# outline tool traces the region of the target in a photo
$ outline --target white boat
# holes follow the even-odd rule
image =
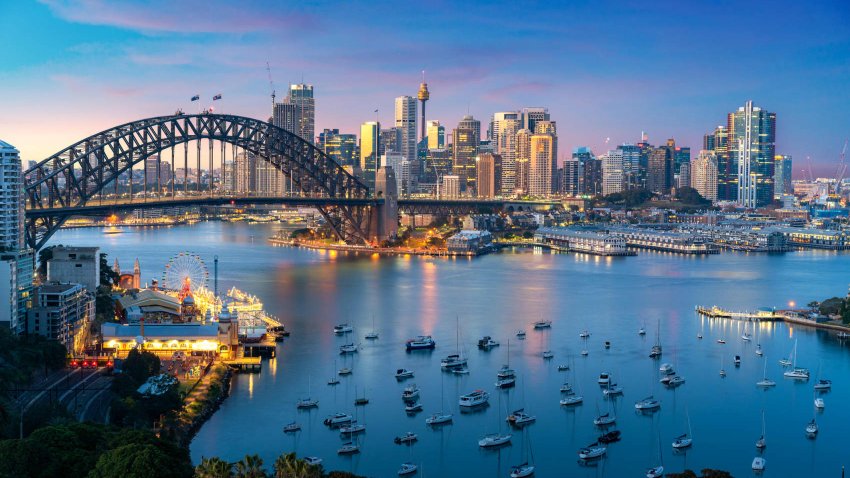
[[[745,331],[742,335],[742,340],[747,341],[751,341],[752,339],[752,335],[746,332]]]
[[[575,392],[569,391],[565,397],[560,400],[560,405],[565,406],[572,406],[581,404],[583,401],[583,397],[574,393]]]
[[[468,360],[458,354],[451,354],[441,360],[441,368],[445,370],[449,370],[467,365]]]
[[[402,399],[405,401],[412,401],[419,397],[420,393],[420,389],[418,388],[416,384],[412,384],[406,387],[405,387],[402,393]]]
[[[719,344],[726,344],[726,343],[725,339],[718,339],[715,341]]]
[[[478,441],[479,446],[483,448],[497,447],[505,445],[510,443],[512,436],[511,434],[501,434],[498,433],[494,434],[490,434],[485,436]]]
[[[659,409],[661,404],[659,400],[655,399],[653,396],[649,396],[635,403],[635,409],[640,410],[652,410]]]
[[[837,337],[842,340],[849,338],[850,338],[850,333],[844,332],[842,331],[837,334]]]
[[[372,330],[368,333],[365,335],[365,339],[372,340],[380,338],[378,333],[375,329],[375,325],[374,314],[372,317]]]
[[[462,367],[458,367],[451,369],[451,373],[458,375],[467,374],[469,374],[469,370],[467,366],[460,366]]]
[[[410,351],[417,350],[434,349],[436,345],[435,341],[433,340],[431,336],[417,336],[416,338],[406,341],[406,350]]]
[[[759,450],[764,450],[766,447],[766,425],[765,421],[764,410],[762,410],[762,433],[760,437],[756,443],[756,448]]]
[[[321,458],[313,456],[309,456],[302,459],[309,466],[316,466],[320,465],[323,461]]]
[[[605,386],[611,383],[610,374],[607,372],[601,372],[599,376],[597,382],[601,385]]]
[[[585,349],[581,351],[581,355],[584,356],[588,356],[589,353],[588,350]]]
[[[788,378],[791,378],[797,380],[808,380],[810,376],[809,369],[795,367],[793,369],[786,371],[783,375]]]
[[[536,421],[536,416],[530,415],[524,412],[524,409],[519,409],[512,412],[506,419],[507,422],[513,426],[518,427],[522,427],[526,425],[530,424]]]
[[[762,457],[755,457],[752,462],[751,466],[753,471],[764,471],[766,466],[766,459]]]
[[[606,454],[607,448],[603,446],[597,442],[589,445],[578,450],[579,459],[584,460],[590,460],[594,459],[599,458]]]
[[[334,333],[339,335],[342,334],[349,333],[353,331],[353,328],[348,324],[340,324],[333,327],[333,329]]]
[[[418,440],[417,434],[409,431],[403,435],[394,437],[394,443],[399,444],[412,443]]]
[[[757,382],[756,384],[758,387],[767,388],[772,387],[776,385],[776,382],[767,378],[766,375],[766,371],[767,361],[765,360],[764,362],[763,379]]]
[[[586,330],[585,330],[581,332],[579,336],[581,337],[579,338],[589,338],[591,334]]]
[[[681,376],[677,375],[673,375],[670,379],[666,384],[667,386],[672,388],[676,387],[685,383],[685,378]]]
[[[336,427],[351,423],[353,419],[351,415],[339,412],[326,418],[323,422],[326,426]]]
[[[411,475],[417,473],[418,466],[412,463],[402,463],[398,471],[398,475],[401,476]]]
[[[553,321],[546,320],[542,320],[540,321],[534,322],[533,327],[538,330],[551,328],[552,322]]]
[[[734,365],[737,367],[739,367],[741,363],[741,359],[740,355],[735,355],[734,358]]]
[[[489,393],[485,391],[481,390],[477,390],[465,395],[461,395],[459,398],[459,405],[462,407],[473,407],[485,404],[489,401]]]
[[[339,431],[343,435],[352,435],[362,433],[366,431],[366,426],[358,423],[352,422],[351,424],[346,426],[340,427]]]
[[[568,393],[572,391],[572,386],[567,382],[566,382],[561,386],[560,391],[562,393]]]
[[[305,409],[314,408],[318,407],[318,400],[310,398],[303,398],[298,400],[297,405],[297,409]]]
[[[355,443],[349,442],[342,445],[336,452],[341,455],[354,454],[359,453],[360,447]]]
[[[759,356],[763,356],[763,350],[760,344],[757,344],[757,349],[756,347],[755,353]]]
[[[566,364],[559,364],[557,368],[558,371],[568,371],[570,370],[570,366]]]
[[[784,358],[779,360],[779,364],[786,367],[791,365],[792,363],[792,361]]]
[[[673,441],[672,446],[675,449],[682,449],[687,448],[691,446],[693,441],[691,437],[687,434],[683,434],[678,437]]]
[[[526,335],[526,333],[524,330],[520,329],[521,330],[517,330],[516,335],[517,338],[521,340],[525,339]]]
[[[496,388],[503,389],[510,388],[515,386],[515,378],[511,377],[512,378],[506,378],[497,380],[495,384]]]
[[[602,427],[610,425],[616,422],[616,416],[612,415],[609,413],[605,413],[594,418],[593,423],[594,425]]]
[[[664,363],[660,366],[659,371],[665,374],[671,374],[674,372],[673,365],[669,363]]]
[[[515,371],[508,366],[509,365],[505,365],[498,371],[497,376],[497,378],[502,379],[510,378],[515,377]]]
[[[453,418],[452,414],[436,413],[425,419],[426,425],[439,425],[453,422]]]
[[[283,427],[283,432],[286,433],[294,433],[301,430],[301,425],[295,422],[291,422]]]
[[[820,379],[814,386],[815,391],[816,390],[827,390],[831,389],[832,383],[830,380]]]
[[[825,403],[823,399],[819,397],[814,400],[814,404],[817,409],[822,410],[825,408]]]
[[[339,368],[338,375],[342,376],[346,376],[352,374],[352,369],[348,367],[344,367],[340,369]]]
[[[609,396],[623,395],[624,391],[623,387],[620,386],[614,383],[610,383],[603,391],[604,396]]]
[[[659,478],[664,476],[664,467],[662,466],[658,466],[646,470],[646,478]]]
[[[501,345],[498,341],[496,341],[489,336],[485,336],[478,340],[478,348],[482,350],[488,351],[494,347]]]
[[[791,366],[794,362],[795,360],[797,343],[795,339],[795,343],[788,358],[783,358],[779,360],[779,364],[785,367]]]
[[[806,426],[805,431],[807,435],[811,438],[817,437],[816,436],[818,432],[818,426],[816,423],[815,419],[811,419],[813,420]]]
[[[419,402],[408,402],[405,406],[405,412],[409,414],[415,414],[423,410],[423,405]]]
[[[396,373],[395,374],[395,378],[400,381],[408,378],[412,378],[414,376],[414,372],[411,370],[406,369],[402,368],[403,369],[397,369]]]
[[[358,351],[358,347],[357,345],[353,343],[348,343],[350,344],[345,344],[339,347],[340,353],[341,354],[347,354],[354,353]]]
[[[662,354],[662,347],[660,341],[660,319],[657,326],[656,343],[652,346],[651,351],[649,355],[650,358],[659,358]]]
[[[547,350],[542,353],[542,357],[545,359],[550,359],[554,357],[554,353],[550,350]]]
[[[647,335],[646,334],[646,332],[645,327],[641,327],[638,332],[638,335],[643,336]]]
[[[527,463],[522,463],[524,464],[514,466],[511,468],[510,477],[513,478],[521,478],[533,476],[535,471],[535,466]]]

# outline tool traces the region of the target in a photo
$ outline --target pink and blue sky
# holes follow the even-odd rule
[[[810,155],[817,174],[832,175],[844,140],[850,135],[850,1],[688,1],[464,2],[200,1],[21,0],[0,2],[0,137],[21,149],[23,160],[39,160],[88,135],[126,121],[198,108],[187,100],[197,92],[207,105],[214,94],[224,94],[218,110],[264,119],[271,114],[266,62],[270,63],[279,99],[291,81],[313,83],[317,97],[316,129],[333,128],[357,134],[360,122],[372,120],[377,107],[383,122],[391,121],[394,96],[415,95],[424,68],[431,92],[427,118],[441,120],[450,130],[467,110],[485,123],[492,112],[545,105],[558,123],[561,155],[584,144],[598,153],[615,144],[636,141],[643,130],[655,144],[672,137],[698,151],[703,133],[725,122],[725,115],[748,99],[777,114],[777,152],[794,155],[797,178]]]

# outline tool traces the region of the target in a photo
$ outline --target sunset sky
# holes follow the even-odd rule
[[[475,2],[186,1],[24,0],[0,2],[0,138],[20,148],[24,161],[39,160],[88,135],[127,121],[208,106],[214,93],[224,94],[217,110],[265,119],[271,110],[266,65],[268,61],[280,99],[291,81],[314,84],[317,101],[316,130],[333,127],[352,134],[379,109],[382,122],[392,121],[393,97],[416,93],[424,69],[431,93],[426,115],[452,129],[467,111],[485,123],[492,112],[545,105],[558,123],[560,156],[584,144],[599,154],[619,143],[636,141],[643,130],[655,144],[673,136],[679,144],[700,150],[702,134],[725,122],[725,115],[748,100],[777,114],[777,153],[794,155],[797,178],[811,155],[817,174],[832,175],[844,140],[850,136],[850,1],[681,2]],[[203,100],[192,105],[188,99],[198,92]]]

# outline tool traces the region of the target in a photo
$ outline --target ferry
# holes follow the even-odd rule
[[[460,396],[459,401],[459,405],[462,407],[474,407],[486,404],[489,400],[489,393],[485,391],[480,390],[476,390],[468,394]]]
[[[413,350],[420,350],[429,349],[433,350],[435,348],[436,344],[430,335],[425,336],[417,336],[416,338],[408,340],[406,343],[406,350],[410,351]]]

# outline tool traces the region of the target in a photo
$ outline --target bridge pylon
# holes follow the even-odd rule
[[[397,235],[399,223],[398,195],[396,177],[392,167],[384,166],[379,169],[376,173],[375,186],[375,197],[384,199],[382,203],[378,203],[372,210],[372,214],[369,231],[369,237],[372,242],[377,243],[393,238]]]

